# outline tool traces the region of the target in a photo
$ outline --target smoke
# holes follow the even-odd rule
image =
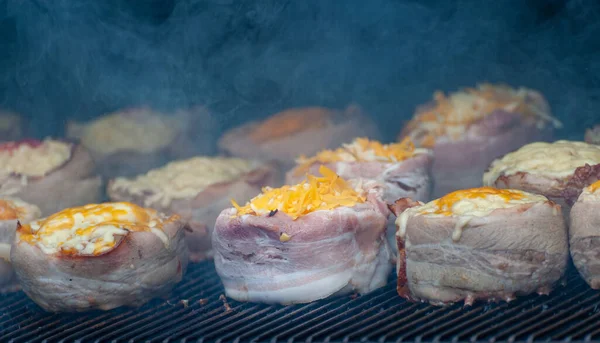
[[[600,33],[600,4],[583,0],[559,1],[404,1],[386,0],[333,2],[329,1],[261,1],[201,0],[145,1],[143,6],[134,1],[5,0],[0,30],[5,38],[0,54],[0,106],[18,111],[33,119],[35,136],[60,135],[67,119],[86,120],[121,107],[145,104],[168,110],[200,104],[208,105],[218,116],[223,127],[262,117],[289,106],[314,105],[341,107],[355,101],[374,116],[390,140],[411,115],[415,106],[428,100],[435,89],[450,91],[482,81],[499,82],[539,89],[548,97],[555,114],[566,124],[563,136],[580,139],[584,127],[600,121],[597,108],[600,104],[600,51],[595,47]]]

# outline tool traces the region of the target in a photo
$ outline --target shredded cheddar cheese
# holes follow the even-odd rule
[[[528,144],[513,152],[506,155],[500,159],[494,161],[487,172],[483,175],[483,181],[484,185],[493,185],[500,175],[513,175],[519,172],[525,172],[552,178],[560,178],[567,177],[573,174],[576,169],[587,164],[593,165],[600,164],[600,146],[581,142],[561,140],[551,143],[539,142]]]
[[[286,233],[282,233],[280,236],[280,241],[282,242],[286,242],[290,240],[292,238]]]
[[[244,159],[215,157],[197,157],[189,159],[170,163],[163,167],[148,172],[133,179],[117,178],[112,185],[113,189],[126,191],[137,196],[144,195],[145,206],[159,203],[163,206],[168,206],[173,199],[182,199],[194,197],[210,185],[234,180],[256,168],[256,164]]]
[[[555,127],[561,127],[561,123],[556,119],[552,117],[547,106],[531,100],[534,91],[524,88],[515,89],[502,85],[480,84],[476,89],[470,88],[446,96],[441,92],[435,92],[434,97],[435,106],[420,109],[407,126],[416,142],[421,146],[430,148],[434,146],[439,137],[444,136],[451,140],[459,140],[466,132],[469,125],[481,119],[497,110],[502,110],[512,113],[517,113],[523,116],[532,118],[541,129],[549,123]]]
[[[299,175],[307,171],[310,166],[315,163],[327,163],[343,161],[350,162],[376,161],[393,163],[400,162],[419,154],[428,152],[428,149],[416,148],[410,138],[406,137],[399,143],[389,144],[385,144],[366,138],[356,138],[352,143],[343,145],[342,147],[335,150],[324,150],[309,158],[302,156],[295,161],[300,165],[296,168],[295,173]]]
[[[47,139],[41,142],[37,141],[11,142],[0,145],[0,174],[15,174],[33,177],[40,177],[57,168],[70,159],[72,152],[72,144],[55,140]]]
[[[474,188],[456,191],[425,204],[410,208],[400,214],[395,221],[398,228],[398,235],[402,236],[405,234],[409,216],[417,216],[421,215],[430,216],[458,216],[460,218],[453,234],[453,241],[460,239],[463,227],[474,217],[484,217],[497,209],[510,208],[518,205],[532,203],[543,202],[547,201],[547,197],[518,190],[506,189],[500,189],[489,187]]]
[[[176,139],[177,130],[175,124],[166,117],[159,114],[148,109],[137,109],[126,112],[120,112],[106,115],[88,124],[84,127],[81,139],[83,144],[90,149],[101,154],[110,154],[125,151],[133,151],[145,153],[151,153],[165,147]]]
[[[264,187],[262,193],[249,201],[245,206],[240,206],[232,199],[233,206],[237,209],[237,215],[267,215],[275,210],[284,212],[294,220],[302,216],[315,211],[324,210],[330,210],[339,207],[351,207],[359,203],[363,203],[367,200],[360,192],[354,189],[344,180],[328,168],[321,166],[319,170],[321,177],[311,175],[307,175],[307,179],[296,185],[287,185],[280,188],[276,188]]]
[[[85,206],[66,209],[48,217],[24,225],[18,230],[20,240],[38,246],[45,254],[84,255],[99,255],[112,249],[116,245],[118,235],[125,235],[129,232],[144,231],[152,232],[167,244],[168,238],[162,229],[165,223],[172,220],[176,220],[176,215],[168,218],[158,213],[154,210],[140,207],[131,203],[123,202],[113,203],[91,204]]]
[[[320,128],[326,126],[330,119],[332,113],[328,109],[317,107],[311,107],[307,108],[290,109],[274,115],[261,123],[253,129],[249,136],[253,141],[258,143],[280,138],[314,128]]]

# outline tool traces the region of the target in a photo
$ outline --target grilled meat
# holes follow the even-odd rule
[[[488,187],[453,192],[427,204],[418,203],[406,198],[400,199],[392,207],[397,216],[398,231],[397,236],[399,252],[397,264],[398,284],[398,293],[409,300],[429,302],[436,305],[440,305],[462,301],[469,305],[478,299],[491,301],[504,300],[508,301],[519,295],[534,293],[548,293],[565,272],[568,259],[567,231],[560,207],[542,196],[515,190],[500,190]]]
[[[67,209],[48,217],[19,227],[11,252],[11,260],[23,290],[33,301],[49,312],[70,312],[96,309],[107,310],[122,306],[139,306],[154,298],[167,295],[176,283],[182,279],[188,263],[188,255],[184,237],[184,223],[176,216],[168,217],[150,209],[141,208],[131,203],[106,203],[87,205],[83,207]]]
[[[68,207],[77,206],[99,201],[102,193],[100,176],[94,175],[95,166],[88,151],[80,145],[75,143],[48,139],[44,141],[30,140],[3,143],[0,147],[0,196],[16,197],[38,206],[45,216]]]
[[[390,252],[385,236],[385,230],[389,212],[382,200],[383,189],[374,182],[363,181],[363,185],[350,184],[358,188],[358,192],[331,171],[322,167],[321,172],[327,176],[320,178],[309,177],[309,182],[271,190],[254,198],[247,206],[224,210],[218,218],[213,235],[213,248],[215,252],[215,266],[229,297],[241,301],[288,304],[310,302],[333,295],[352,292],[367,293],[386,284],[387,277],[391,269]]]
[[[400,135],[400,139],[411,137],[417,146],[432,149],[434,153],[433,172],[434,184],[433,197],[437,198],[455,190],[481,186],[480,177],[493,160],[530,142],[550,140],[554,129],[562,125],[551,116],[549,107],[542,95],[535,91],[523,88],[515,89],[505,86],[483,84],[474,89],[469,89],[446,96],[440,92],[435,93],[433,102],[418,108],[414,118],[405,126]]]

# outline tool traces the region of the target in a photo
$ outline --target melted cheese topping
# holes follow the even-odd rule
[[[237,215],[239,216],[248,214],[253,215],[268,215],[278,211],[285,213],[295,220],[299,217],[315,211],[324,210],[330,210],[339,207],[351,207],[359,203],[364,203],[367,199],[361,194],[361,190],[355,190],[344,180],[328,168],[321,166],[319,172],[323,175],[319,177],[311,175],[307,175],[307,179],[296,185],[291,186],[287,185],[280,188],[276,188],[264,187],[262,193],[249,201],[244,207],[240,206],[232,199],[233,206],[237,209]]]
[[[531,90],[524,88],[514,89],[507,86],[496,86],[488,84],[483,84],[474,89],[469,88],[462,91],[453,93],[447,97],[441,92],[435,92],[434,97],[435,105],[431,108],[421,109],[408,124],[412,137],[419,137],[419,145],[430,148],[434,146],[437,139],[442,136],[455,141],[460,140],[467,131],[469,125],[481,119],[497,110],[502,110],[512,113],[517,113],[535,120],[539,128],[543,128],[549,123],[559,128],[562,124],[550,114],[545,106],[531,100]]]
[[[134,179],[117,178],[112,186],[115,190],[122,189],[134,195],[150,195],[145,198],[146,204],[154,204],[158,202],[163,206],[168,206],[173,199],[183,199],[193,197],[211,185],[234,180],[255,169],[255,165],[249,161],[237,158],[222,158],[196,157],[187,160],[172,162],[161,168],[153,170],[144,175],[140,175]]]
[[[328,123],[332,112],[327,109],[318,107],[309,107],[311,108],[290,109],[274,115],[260,124],[251,132],[249,136],[253,141],[258,143],[285,137],[294,134],[314,128],[318,128],[325,127]]]
[[[430,202],[420,207],[419,214],[436,214],[446,216],[456,215],[463,216],[474,216],[481,217],[487,215],[496,209],[513,207],[517,205],[542,201],[548,201],[544,196],[533,194],[518,190],[500,189],[489,187],[482,187],[477,188],[461,190],[450,193],[436,200]]]
[[[552,178],[564,178],[573,174],[576,168],[583,166],[587,164],[593,165],[600,164],[600,146],[579,142],[561,140],[553,143],[538,142],[529,144],[522,147],[518,150],[508,154],[500,159],[494,161],[483,177],[483,181],[484,185],[493,185],[500,175],[513,175],[519,172],[525,172]]]
[[[300,165],[294,172],[298,175],[304,173],[313,163],[327,163],[343,161],[348,162],[354,162],[375,161],[393,163],[400,162],[419,154],[428,153],[428,149],[416,149],[411,139],[407,137],[399,143],[385,145],[377,141],[370,140],[366,138],[358,138],[349,144],[344,144],[342,147],[335,150],[324,150],[318,153],[313,157],[309,158],[302,156],[295,161]]]
[[[0,145],[0,173],[5,174],[17,174],[26,176],[37,177],[43,176],[62,165],[71,158],[72,150],[72,144],[54,140],[48,139],[42,142],[36,141],[11,142]]]
[[[591,185],[587,187],[588,191],[592,193],[596,193],[600,187],[600,181],[597,181],[591,184]]]
[[[397,234],[402,237],[405,233],[409,216],[416,216],[420,215],[440,217],[441,216],[456,216],[461,217],[458,222],[452,237],[455,241],[459,240],[463,229],[473,217],[483,217],[488,215],[495,210],[514,207],[519,205],[531,203],[543,202],[547,201],[547,197],[518,190],[500,189],[489,187],[481,187],[456,191],[448,194],[443,197],[422,205],[410,208],[400,214],[396,220],[396,224],[399,229]]]
[[[158,214],[155,210],[143,208],[127,202],[114,203],[92,204],[80,207],[66,209],[48,217],[33,222],[20,228],[20,240],[37,245],[45,254],[84,255],[99,255],[112,249],[118,241],[116,236],[125,235],[129,232],[146,231],[155,233],[167,246],[168,238],[162,229],[166,222],[176,220],[177,216],[168,217]]]
[[[41,215],[41,213],[38,207],[34,205],[28,203],[16,198],[9,198],[5,197],[0,199],[0,220],[14,220],[16,219],[22,222],[37,218]]]
[[[110,154],[125,151],[133,151],[145,153],[151,153],[165,147],[175,140],[177,132],[176,127],[172,124],[168,118],[147,109],[138,109],[132,111],[124,112],[120,112],[104,116],[92,122],[84,127],[83,133],[81,139],[84,145],[94,151],[103,154]]]
[[[594,202],[596,202],[600,201],[600,181],[597,181],[584,188],[581,193],[577,200],[578,201],[585,201],[590,200]]]

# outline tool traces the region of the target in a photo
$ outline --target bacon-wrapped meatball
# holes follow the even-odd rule
[[[215,256],[215,266],[229,297],[241,301],[288,304],[309,302],[325,298],[332,295],[352,292],[367,293],[385,285],[392,267],[389,248],[385,235],[386,225],[389,211],[381,198],[383,191],[380,185],[372,181],[355,180],[347,182],[326,167],[320,166],[321,177],[309,175],[308,180],[299,184],[267,189],[243,206],[234,203],[234,208],[225,209],[218,217],[212,239]]]
[[[399,252],[397,261],[398,291],[401,296],[411,300],[428,302],[439,305],[461,301],[471,305],[477,298],[490,301],[504,300],[508,301],[519,295],[534,293],[548,293],[565,272],[568,259],[567,229],[559,206],[542,196],[517,190],[505,190],[487,187],[455,191],[426,204],[415,202],[405,198],[398,200],[392,208],[398,217],[396,221],[398,228],[397,235]]]
[[[43,141],[29,140],[0,144],[0,196],[9,196],[16,197],[38,206],[45,216],[68,207],[83,205],[87,203],[99,201],[102,195],[101,178],[94,174],[95,165],[88,151],[79,144],[65,141],[47,139]]]
[[[185,158],[201,153],[212,153],[215,149],[214,128],[216,124],[208,112],[201,108],[188,111],[180,111],[170,115],[159,113],[148,108],[144,107],[130,109],[105,115],[95,120],[85,124],[69,122],[67,129],[68,136],[80,139],[84,145],[90,150],[101,174],[106,177],[133,176],[158,167],[172,159]],[[202,125],[192,125],[200,121]]]
[[[107,310],[121,306],[139,306],[154,298],[167,295],[182,278],[188,263],[187,248],[184,239],[184,223],[176,216],[169,217],[151,210],[129,203],[102,203],[67,209],[48,217],[19,227],[11,251],[11,260],[22,288],[31,299],[47,311],[58,312],[83,311],[93,309]]]
[[[227,154],[239,157],[278,162],[284,171],[293,167],[295,158],[301,155],[312,155],[323,149],[334,148],[358,136],[368,136],[377,139],[378,131],[374,123],[365,116],[357,106],[350,106],[344,111],[339,111],[318,107],[296,108],[283,111],[261,122],[251,122],[230,130],[223,135],[219,141],[219,149]]]
[[[553,143],[538,142],[529,144],[494,161],[483,177],[483,184],[503,188],[518,189],[543,195],[562,206],[566,218],[570,208],[575,201],[583,188],[600,179],[600,146],[580,142],[560,140]]]
[[[513,89],[507,86],[498,86],[483,84],[474,89],[468,89],[445,96],[442,92],[436,92],[432,103],[417,108],[415,116],[402,130],[399,138],[411,137],[417,146],[434,149],[433,173],[434,181],[433,197],[440,197],[455,190],[480,186],[480,177],[493,160],[530,142],[550,140],[554,129],[562,125],[551,116],[549,105],[540,93],[526,88]]]

